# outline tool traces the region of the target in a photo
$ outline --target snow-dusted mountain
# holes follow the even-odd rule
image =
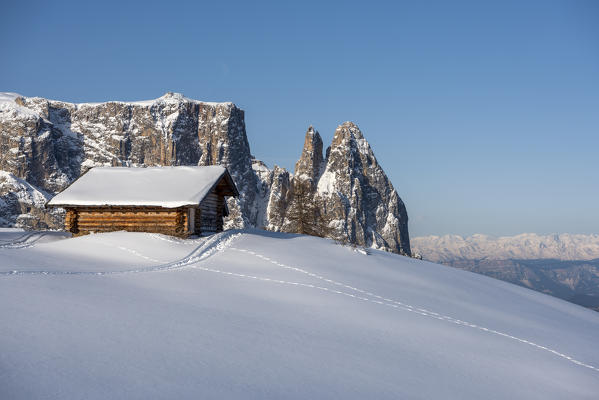
[[[0,226],[25,226],[36,229],[46,228],[45,227],[60,224],[62,216],[60,212],[52,211],[46,211],[44,208],[45,203],[51,199],[52,195],[41,189],[35,187],[23,179],[17,178],[13,175],[7,172],[0,170]]]
[[[449,262],[457,260],[499,260],[518,259],[522,260],[533,259],[582,260],[599,259],[599,235],[566,234],[542,235],[531,233],[525,233],[519,235],[507,237],[495,237],[479,234],[466,237],[455,235],[417,237],[411,239],[414,252],[421,254],[424,259],[436,262]]]
[[[347,239],[358,244],[410,255],[410,247],[405,206],[377,161],[371,148],[355,124],[348,122],[338,127],[332,144],[324,155],[320,135],[310,127],[306,136],[304,151],[296,167],[295,175],[277,166],[271,169],[252,157],[245,129],[244,112],[232,103],[209,103],[186,98],[180,94],[169,93],[155,100],[132,102],[83,103],[77,104],[0,92],[0,169],[9,174],[6,179],[27,183],[30,187],[18,191],[31,190],[51,196],[63,189],[82,173],[94,166],[212,165],[219,164],[228,167],[241,194],[240,199],[230,199],[229,206],[231,214],[226,227],[264,227],[277,231],[294,230],[287,216],[297,202],[297,182],[309,180],[311,194],[329,226],[326,230],[328,236]],[[44,215],[43,224],[50,227],[60,227],[36,202],[29,202],[9,207],[0,207],[1,220],[5,226],[34,227],[27,222],[33,220],[32,215]],[[20,198],[25,195],[8,195]]]
[[[310,127],[306,133],[302,155],[296,164],[294,174],[276,166],[272,171],[266,170],[264,165],[258,161],[254,161],[254,168],[265,189],[264,194],[268,205],[265,215],[265,225],[270,231],[298,232],[297,228],[287,215],[291,208],[297,205],[296,196],[301,195],[300,202],[313,202],[315,212],[325,218],[330,231],[325,236],[340,238],[369,247],[387,250],[407,255],[411,255],[408,231],[408,218],[405,206],[377,161],[370,146],[357,126],[351,122],[345,122],[337,128],[331,145],[323,157],[323,143],[319,132]],[[300,188],[306,192],[298,194]]]
[[[155,234],[117,232],[70,239],[59,233],[0,232],[0,321],[0,399],[145,399],[149,398],[304,399],[412,399],[594,399],[599,391],[599,314],[561,300],[483,276],[380,251],[357,251],[320,238],[254,230],[227,232],[207,238],[181,240]]]
[[[422,255],[423,259],[486,275],[558,297],[599,311],[599,235],[564,234],[554,235],[540,235],[527,233],[511,237],[493,237],[479,234],[464,238],[456,235],[418,237],[411,239],[414,251]]]

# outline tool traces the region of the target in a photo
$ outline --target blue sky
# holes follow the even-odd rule
[[[301,152],[305,130],[312,123],[328,144],[338,124],[350,119],[359,125],[408,208],[411,235],[484,233],[505,236],[525,232],[550,233],[599,233],[599,1],[543,1],[299,2],[90,2],[15,2],[3,4],[0,16],[0,90],[77,102],[151,99],[172,90],[205,101],[233,101],[246,111],[247,132],[254,155],[268,163],[292,168]]]

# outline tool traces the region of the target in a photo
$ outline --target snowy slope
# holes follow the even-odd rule
[[[556,399],[595,398],[599,390],[599,314],[555,298],[486,277],[388,253],[369,250],[369,256],[318,238],[258,231],[232,231],[206,238],[181,240],[153,234],[119,232],[59,240],[62,236],[30,236],[22,247],[24,232],[0,231],[0,320],[10,322],[0,324],[0,399],[61,398],[111,399],[184,398],[333,398],[380,399],[415,398]]]

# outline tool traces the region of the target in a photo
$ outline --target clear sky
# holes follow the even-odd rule
[[[388,1],[290,2],[220,1],[67,2],[55,1],[3,2],[0,17],[0,90],[76,102],[151,99],[171,90],[204,101],[232,101],[246,111],[246,127],[253,154],[272,167],[275,163],[291,169],[301,152],[305,131],[310,124],[320,131],[326,146],[338,124],[350,119],[359,125],[408,209],[411,235],[484,233],[505,236],[525,232],[550,233],[599,233],[599,1]]]

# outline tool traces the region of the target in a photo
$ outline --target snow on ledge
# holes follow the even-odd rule
[[[31,97],[23,96],[17,93],[7,92],[0,92],[0,103],[11,103],[16,105],[15,100],[20,97],[32,99],[39,99],[68,104],[72,104],[77,107],[94,106],[109,103],[127,104],[137,106],[151,106],[155,104],[175,104],[183,102],[212,106],[220,106],[231,107],[236,106],[231,102],[211,102],[201,101],[185,97],[185,96],[180,93],[168,92],[159,98],[147,100],[133,101],[119,101],[113,100],[101,102],[93,102],[75,103],[58,100],[54,100],[37,97]]]

